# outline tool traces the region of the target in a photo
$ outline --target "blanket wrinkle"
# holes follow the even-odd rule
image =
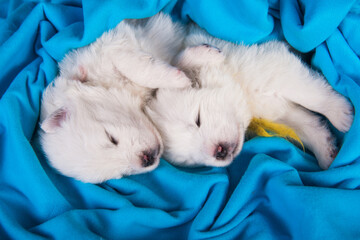
[[[360,106],[360,5],[358,0],[313,1],[309,0],[230,1],[212,0],[134,0],[83,1],[77,0],[35,1],[11,0],[0,3],[0,239],[234,239],[358,239],[360,235],[360,225],[358,219],[360,215],[360,120],[357,111]],[[311,67],[321,72],[336,91],[347,97],[354,106],[354,122],[349,132],[344,134],[336,132],[341,148],[329,170],[323,171],[317,166],[316,160],[310,152],[304,152],[284,139],[258,137],[244,143],[242,152],[228,168],[212,168],[208,167],[188,168],[175,167],[163,159],[155,171],[145,174],[132,176],[96,185],[83,183],[59,174],[56,170],[50,167],[37,141],[38,120],[42,92],[58,73],[57,64],[69,50],[87,45],[126,18],[142,18],[151,16],[162,10],[185,22],[194,21],[213,35],[232,42],[248,44],[260,43],[272,39],[286,40],[292,47],[311,56]]]

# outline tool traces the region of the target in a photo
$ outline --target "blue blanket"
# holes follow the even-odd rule
[[[227,168],[177,168],[163,160],[157,170],[147,174],[133,176],[96,185],[83,183],[59,174],[49,166],[36,141],[41,93],[57,74],[57,64],[69,50],[91,43],[105,31],[114,27],[125,18],[141,18],[150,16],[162,10],[184,21],[193,20],[213,35],[230,41],[250,44],[273,39],[285,39],[297,50],[306,54],[313,67],[320,70],[335,89],[351,101],[356,111],[360,106],[360,3],[353,0],[317,1],[309,0],[273,0],[269,1],[209,0],[136,0],[132,1],[56,0],[51,3],[15,0],[0,2],[0,239],[124,239],[360,239],[360,119],[357,113],[352,127],[347,134],[336,133],[342,148],[328,171],[320,170],[313,155],[300,149],[283,139],[258,137],[245,143],[243,150],[232,165]]]

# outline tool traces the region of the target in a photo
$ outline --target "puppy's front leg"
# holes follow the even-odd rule
[[[322,121],[320,117],[309,111],[300,106],[290,105],[286,113],[278,122],[285,124],[290,127],[293,128],[302,141],[306,147],[312,151],[316,157],[318,161],[319,166],[323,169],[328,169],[331,164],[336,156],[337,152],[336,141],[332,135],[325,121]]]
[[[117,71],[131,81],[141,86],[149,88],[183,88],[191,86],[191,80],[180,70],[161,60],[156,58],[149,54],[141,51],[123,51],[113,58],[113,63]]]

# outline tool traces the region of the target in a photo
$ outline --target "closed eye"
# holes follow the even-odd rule
[[[110,142],[116,146],[118,145],[118,140],[105,130],[105,132]]]
[[[195,122],[198,127],[200,127],[201,123],[200,118],[200,108]]]

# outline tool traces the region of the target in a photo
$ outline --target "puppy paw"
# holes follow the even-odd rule
[[[219,48],[204,43],[204,44],[193,47],[188,48],[189,54],[199,59],[202,59],[209,62],[221,62],[224,60],[224,56]]]
[[[323,169],[325,170],[328,169],[334,160],[338,153],[338,149],[336,146],[336,141],[334,137],[333,136],[329,136],[326,140],[327,140],[324,144],[322,151],[321,151],[316,154],[315,154],[317,158],[319,166]]]
[[[185,88],[190,87],[192,86],[192,82],[190,78],[187,77],[185,73],[177,68],[174,67],[170,69],[170,70],[168,73],[167,80],[168,88]]]
[[[198,46],[190,47],[186,48],[178,58],[177,63],[180,67],[192,67],[190,66],[200,67],[206,65],[214,65],[223,63],[225,59],[224,55],[219,48],[211,46],[207,44],[203,44]]]
[[[348,106],[341,109],[338,113],[336,124],[336,126],[334,123],[334,125],[338,130],[342,132],[348,132],[353,122],[354,117],[353,112],[353,108],[351,107],[349,103]]]
[[[196,48],[201,48],[206,49],[204,50],[215,54],[221,53],[221,50],[218,48],[214,46],[212,46],[208,44],[205,43],[201,45]]]
[[[350,128],[353,122],[354,114],[353,108],[352,106],[345,98],[341,97],[331,105],[329,106],[333,109],[332,110],[329,114],[329,119],[334,126],[336,128],[340,131],[343,132],[347,132]]]

